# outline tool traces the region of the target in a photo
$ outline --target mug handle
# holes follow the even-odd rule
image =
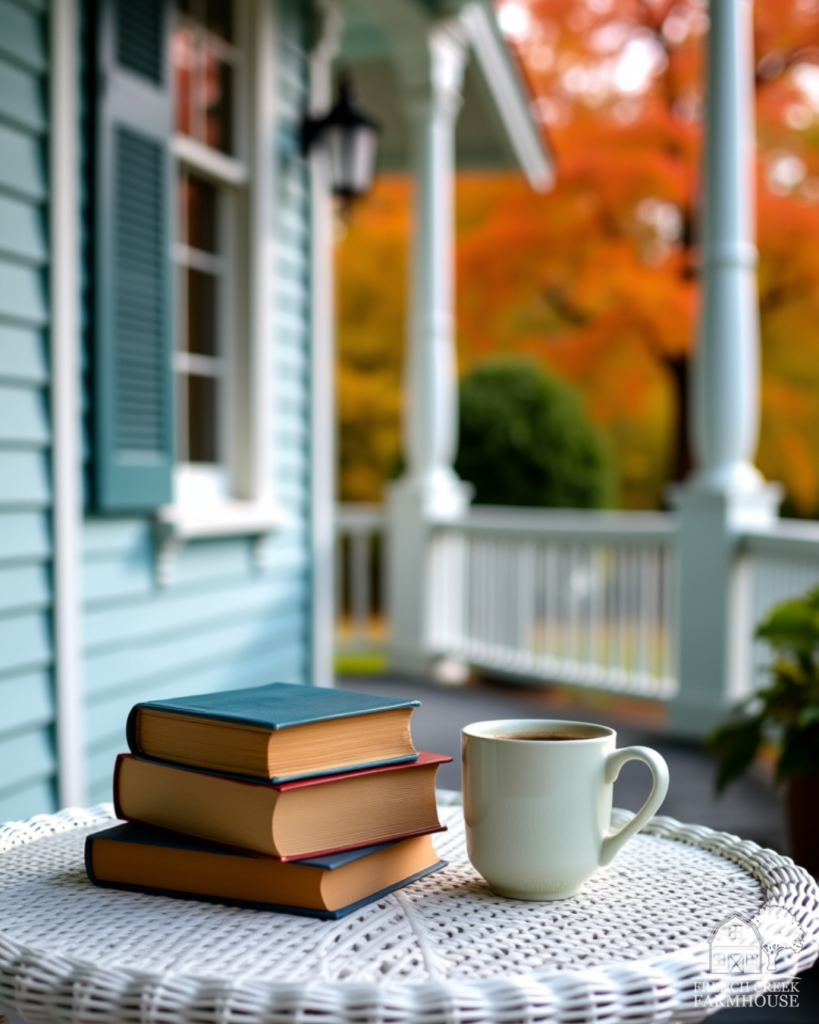
[[[623,765],[630,760],[639,760],[649,766],[653,777],[653,786],[648,798],[642,807],[633,818],[617,831],[608,835],[603,839],[599,861],[601,866],[608,865],[626,842],[630,838],[642,829],[659,808],[666,796],[669,784],[669,773],[666,761],[659,753],[650,748],[642,746],[635,746],[616,750],[607,756],[604,769],[606,783],[613,783],[617,778]]]

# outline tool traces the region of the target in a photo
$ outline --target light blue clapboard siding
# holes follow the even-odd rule
[[[220,619],[203,621],[196,630],[171,632],[166,629],[146,643],[130,644],[115,651],[86,656],[85,691],[89,701],[101,693],[147,684],[166,678],[171,686],[188,672],[197,671],[221,659],[227,666],[238,653],[258,652],[284,642],[293,634],[297,635],[302,623],[302,613],[300,607],[272,607],[267,617],[243,615],[235,618],[225,609]],[[31,657],[35,652],[36,636],[30,639]]]
[[[222,582],[216,587],[198,587],[192,592],[175,588],[158,595],[152,594],[143,602],[105,602],[89,608],[85,617],[84,642],[89,654],[131,643],[141,637],[148,640],[161,635],[170,622],[172,631],[202,629],[207,623],[224,621],[227,607],[232,617],[264,617],[282,601],[291,603],[296,595],[304,597],[304,566],[295,565],[290,570],[278,569],[272,586],[266,575],[252,580],[242,579],[232,583]]]
[[[0,57],[6,63],[37,73],[44,73],[47,69],[47,48],[43,22],[38,13],[47,5],[24,3],[16,3],[12,0],[0,0]]]
[[[30,780],[16,789],[7,790],[0,794],[0,821],[11,821],[27,819],[37,814],[53,812],[55,802],[53,781],[49,776],[39,782]]]
[[[51,540],[48,519],[40,511],[6,512],[0,511],[0,565],[44,561],[50,556]]]
[[[16,127],[8,127],[0,121],[0,151],[3,155],[0,165],[0,188],[9,194],[35,201],[43,201],[47,196],[45,166],[45,154],[43,153],[41,140],[31,133]]]
[[[43,810],[53,809],[53,781],[56,770],[56,758],[50,728],[36,727],[31,729],[18,731],[5,738],[0,746],[0,809],[6,803],[19,807],[21,816],[29,816]],[[40,806],[46,786],[51,788],[50,806],[46,808]],[[18,813],[6,807],[4,821],[8,817],[17,817]],[[27,796],[31,801],[31,807],[26,806]]]
[[[0,118],[13,125],[40,130],[44,127],[40,99],[36,79],[28,72],[4,63],[0,65]]]
[[[124,728],[128,710],[136,701],[278,681],[310,682],[310,479],[309,304],[310,274],[308,186],[305,167],[296,162],[285,174],[277,198],[277,280],[271,281],[269,301],[276,325],[271,371],[276,402],[273,412],[271,478],[274,495],[290,514],[291,524],[267,539],[264,568],[258,564],[255,541],[247,536],[185,542],[174,554],[172,582],[163,589],[156,582],[156,532],[149,516],[106,520],[89,513],[83,529],[83,643],[90,800],[109,799],[114,758],[125,747]],[[297,124],[303,109],[307,68],[303,43],[309,6],[292,0],[273,1],[278,18],[276,66],[284,102],[279,113],[291,126]],[[279,309],[284,310],[285,324],[279,324]]]
[[[0,323],[0,381],[41,385],[48,382],[48,363],[46,355],[46,340],[43,332]]]
[[[43,507],[50,505],[50,487],[48,459],[48,453],[44,451],[29,451],[9,450],[0,442],[0,512],[5,508],[25,506],[34,507]]]
[[[21,670],[29,670],[48,666],[51,662],[51,641],[50,630],[47,616],[37,612],[22,611],[18,614],[7,614],[0,617],[0,679]]]
[[[13,259],[0,258],[0,316],[7,320],[17,321],[27,324],[39,325],[45,323],[47,316],[45,285],[42,274],[36,271],[32,274],[32,268]]]
[[[0,614],[11,611],[46,609],[50,608],[51,598],[50,575],[46,564],[24,564],[20,566],[4,567],[0,562]]]
[[[29,203],[19,199],[0,196],[0,222],[3,226],[3,232],[0,238],[0,255],[19,260],[41,264],[47,256],[44,219],[39,211]],[[2,96],[2,82],[0,82],[0,96]]]
[[[21,673],[5,679],[0,679],[0,707],[3,713],[0,717],[0,742],[13,734],[49,726],[53,717],[52,682],[50,671],[37,671],[30,673]]]
[[[52,810],[56,807],[56,760],[53,729],[55,710],[52,640],[50,426],[48,410],[48,346],[47,127],[47,5],[25,0],[0,0],[0,821]]]
[[[45,396],[40,388],[0,385],[0,443],[12,444],[24,447],[39,448],[47,444],[50,436]]]

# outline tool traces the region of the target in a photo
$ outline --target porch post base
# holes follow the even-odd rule
[[[734,494],[693,483],[676,489],[671,496],[679,516],[679,540],[678,555],[679,577],[678,694],[670,705],[669,730],[678,736],[701,737],[726,717],[731,708],[753,691],[756,682],[751,678],[750,637],[755,624],[751,620],[747,567],[737,553],[742,530],[774,523],[782,489],[767,483]]]
[[[472,488],[457,478],[452,470],[444,467],[422,478],[409,476],[401,479],[389,489],[387,504],[387,551],[389,567],[388,604],[391,626],[390,665],[393,670],[415,675],[432,676],[437,658],[430,650],[427,642],[430,575],[430,543],[433,528],[436,522],[456,520],[467,511]]]

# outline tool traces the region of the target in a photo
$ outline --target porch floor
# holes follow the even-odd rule
[[[568,703],[561,692],[479,679],[457,687],[387,674],[375,676],[341,676],[336,685],[346,689],[418,699],[422,703],[413,716],[413,738],[417,748],[448,754],[455,760],[439,769],[438,784],[443,788],[460,790],[460,729],[469,722],[502,718],[544,717],[599,722],[617,729],[619,747],[645,743],[661,752],[669,764],[671,784],[661,813],[689,823],[696,823],[751,839],[760,845],[788,853],[779,794],[761,777],[748,776],[733,785],[720,797],[714,796],[714,762],[697,744],[670,740],[651,727],[650,717],[636,711],[632,702],[612,700]],[[819,969],[813,968],[800,982],[799,1007],[727,1009],[711,1018],[722,1024],[815,1024],[819,1019]],[[625,765],[615,788],[615,805],[636,810],[647,796],[647,772],[638,762]]]

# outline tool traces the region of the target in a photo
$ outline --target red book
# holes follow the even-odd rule
[[[453,759],[442,755],[422,752],[417,761],[275,784],[210,773],[123,754],[118,756],[114,778],[114,799],[118,817],[223,844],[270,855],[283,861],[303,859],[442,830],[435,800],[435,781],[438,766]]]

